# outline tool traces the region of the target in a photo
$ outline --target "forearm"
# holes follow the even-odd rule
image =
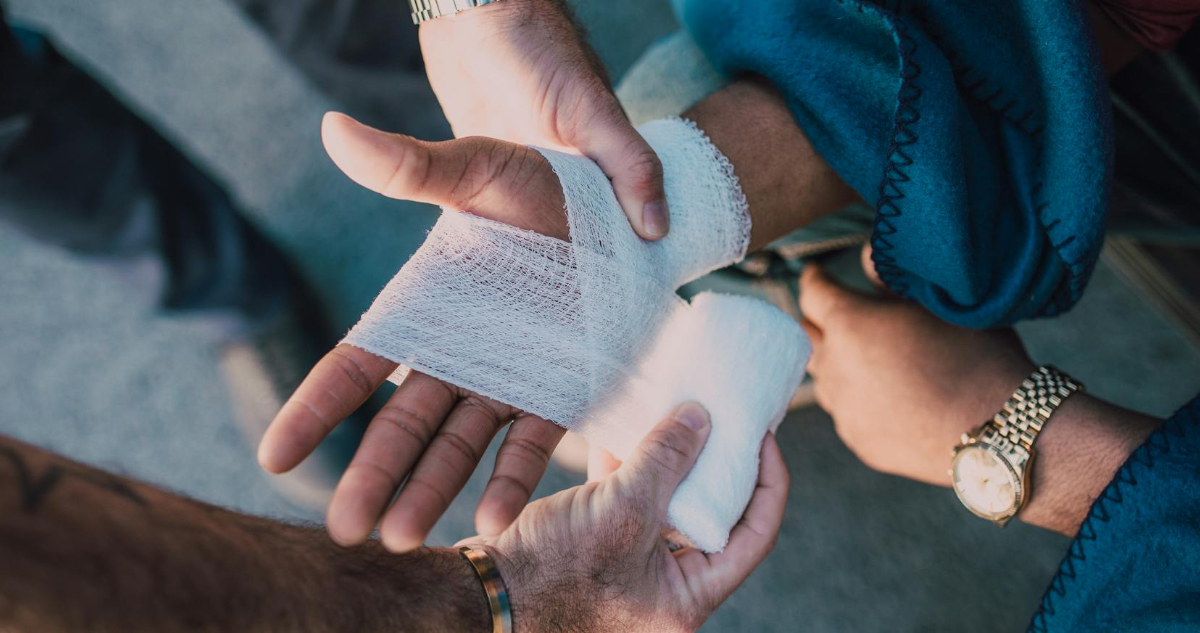
[[[854,201],[858,196],[833,170],[815,150],[795,121],[782,98],[764,79],[741,79],[704,99],[683,114],[702,129],[733,165],[747,199],[752,220],[751,251],[761,248],[770,242],[835,211]]]
[[[483,631],[491,628],[484,596],[471,568],[451,550],[422,550],[404,557],[386,553],[375,541],[353,549],[338,548],[318,529],[288,525],[226,511],[79,465],[27,445],[0,437],[0,629],[7,631],[161,631],[227,630],[250,631]]]
[[[1018,516],[1025,522],[1071,536],[1077,532],[1093,503],[1128,457],[1161,424],[1160,420],[1118,407],[1085,394],[1077,394],[1067,399],[1039,435],[1035,447],[1036,453],[1030,474],[1032,495]]]

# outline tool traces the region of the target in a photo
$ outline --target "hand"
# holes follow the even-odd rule
[[[564,431],[555,424],[415,371],[409,375],[370,424],[359,449],[337,487],[328,509],[327,526],[334,540],[347,545],[363,542],[378,523],[383,544],[395,553],[417,548],[470,476],[494,435],[510,420],[513,424],[498,452],[495,469],[477,508],[476,526],[481,534],[497,534],[512,522],[529,499]],[[369,189],[391,197],[444,205],[566,240],[568,234],[562,190],[547,161],[536,150],[481,137],[430,144],[408,137],[380,132],[333,112],[323,120],[323,141],[333,161],[352,179]],[[336,425],[362,404],[396,370],[396,363],[348,345],[339,345],[318,363],[281,410],[262,439],[258,461],[270,472],[284,472],[298,465]],[[408,480],[389,510],[389,503],[405,476]]]
[[[573,488],[530,504],[514,524],[497,537],[469,539],[492,553],[509,589],[516,631],[695,631],[740,584],[773,548],[783,519],[789,482],[787,470],[773,434],[768,434],[762,445],[758,486],[742,518],[732,532],[724,552],[710,556],[690,547],[671,552],[661,532],[671,495],[693,465],[710,433],[708,415],[699,405],[684,404],[646,436],[632,457],[604,479]]]
[[[574,149],[595,160],[613,182],[614,190],[636,233],[645,239],[659,239],[668,233],[668,212],[663,186],[662,166],[656,154],[632,126],[611,89],[602,66],[573,23],[562,0],[506,0],[421,24],[420,37],[428,78],[457,137],[485,136],[556,149]]]
[[[809,265],[801,276],[800,307],[814,348],[807,370],[813,378],[817,402],[833,417],[839,436],[864,463],[877,470],[944,486],[951,484],[946,474],[951,454],[962,433],[972,430],[991,418],[1034,367],[1013,330],[975,331],[944,323],[918,305],[896,299],[871,297],[840,287],[819,266]]]

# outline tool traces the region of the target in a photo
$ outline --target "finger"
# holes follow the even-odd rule
[[[656,512],[665,516],[668,501],[678,485],[690,470],[698,457],[709,435],[710,425],[708,413],[697,403],[686,403],[676,408],[668,418],[657,425],[640,443],[633,454],[617,472],[621,492],[647,504],[644,509],[647,513]]]
[[[799,308],[804,317],[822,331],[826,330],[830,323],[830,315],[839,310],[863,299],[861,295],[845,288],[832,279],[823,268],[815,264],[807,264],[800,277],[800,289]]]
[[[333,112],[326,114],[322,124],[322,137],[327,153],[345,174],[360,185],[389,197],[433,204],[472,212],[484,217],[565,240],[568,236],[564,198],[558,180],[546,159],[532,148],[488,138],[474,137],[441,142],[425,142],[403,135],[387,133],[364,125],[343,114]]]
[[[420,546],[436,522],[465,484],[474,470],[491,440],[504,420],[499,419],[496,410],[480,397],[461,399],[454,407],[439,431],[420,458],[393,505],[386,513],[380,526],[380,537],[386,548],[394,552],[408,552]]]
[[[589,482],[594,481],[598,481],[605,478],[620,467],[621,462],[614,457],[610,452],[600,447],[594,443],[589,443],[589,449],[587,471],[587,479]]]
[[[603,96],[594,98],[591,112],[578,117],[587,124],[572,127],[575,133],[564,140],[594,160],[611,180],[615,194],[636,233],[644,239],[658,240],[669,232],[669,214],[664,187],[663,168],[660,160],[652,148],[634,127],[611,92],[603,89]]]
[[[415,371],[410,373],[371,422],[356,453],[340,481],[328,508],[326,521],[328,530],[335,541],[344,545],[358,544],[364,541],[378,522],[405,477],[430,442],[457,399],[444,382]]]
[[[741,519],[731,532],[729,542],[721,553],[709,557],[713,576],[707,581],[718,583],[720,590],[733,591],[766,556],[775,544],[784,518],[790,481],[788,471],[774,434],[768,433],[760,451],[759,479],[754,493]]]
[[[475,517],[476,528],[480,534],[486,536],[497,535],[509,526],[516,518],[529,500],[547,468],[551,455],[566,431],[562,427],[534,415],[522,415],[512,423],[498,451],[492,476],[481,498]]]
[[[278,413],[261,440],[257,456],[261,466],[271,473],[283,473],[293,468],[309,455],[332,429],[354,411],[395,371],[398,364],[347,344],[340,344],[323,357],[315,366]]]
[[[873,249],[871,244],[868,242],[863,245],[860,257],[864,274],[868,281],[882,294],[889,295],[893,294],[880,277],[876,268],[872,255]]]

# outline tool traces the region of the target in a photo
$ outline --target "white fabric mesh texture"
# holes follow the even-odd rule
[[[668,118],[639,128],[662,160],[672,225],[667,238],[647,243],[634,234],[603,172],[588,158],[540,149],[560,179],[567,207],[571,243],[452,210],[444,212],[426,240],[345,338],[345,342],[403,364],[392,380],[399,383],[410,367],[576,430],[622,459],[671,407],[689,398],[701,401],[712,413],[714,430],[699,463],[673,498],[669,521],[705,551],[719,551],[752,492],[757,469],[757,448],[768,425],[780,417],[801,376],[809,348],[800,329],[789,317],[759,300],[710,296],[690,307],[674,293],[683,284],[744,257],[751,229],[745,199],[728,162],[691,122]],[[702,383],[707,389],[684,398]],[[755,367],[774,369],[764,377]],[[719,435],[726,447],[713,449]]]

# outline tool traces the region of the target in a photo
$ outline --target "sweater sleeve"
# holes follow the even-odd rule
[[[1174,414],[1130,457],[1091,508],[1029,626],[1031,632],[1065,632],[1116,631],[1168,633],[1197,630],[1200,625],[1200,396]]]
[[[813,146],[845,182],[876,207],[872,257],[881,279],[896,293],[918,301],[945,320],[967,327],[990,327],[1065,311],[1077,301],[1092,271],[1100,249],[1112,170],[1109,100],[1083,1],[946,2],[938,0],[758,0],[752,9],[738,9],[726,0],[673,0],[679,17],[713,66],[729,76],[751,73],[767,78],[778,90]]]

